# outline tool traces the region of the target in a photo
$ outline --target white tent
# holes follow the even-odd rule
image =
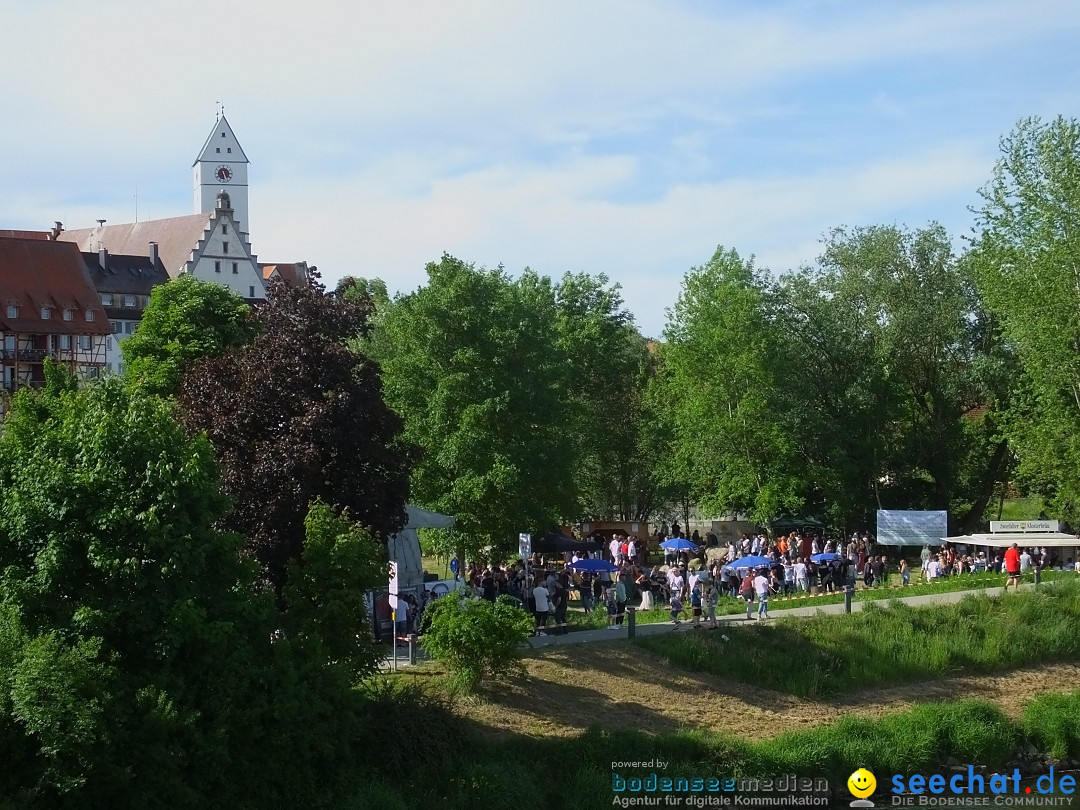
[[[402,588],[421,584],[423,580],[423,570],[420,546],[417,533],[417,528],[452,528],[455,522],[454,517],[433,512],[411,505],[406,505],[408,517],[406,526],[397,534],[391,537],[386,548],[389,560],[396,563],[397,585]]]
[[[975,533],[968,535],[941,538],[944,542],[955,543],[962,543],[1002,548],[1009,547],[1014,543],[1020,548],[1029,547],[1071,547],[1080,546],[1080,536],[1066,534],[1061,532],[999,532],[997,533]]]

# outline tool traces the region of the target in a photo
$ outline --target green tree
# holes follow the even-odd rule
[[[382,366],[387,402],[404,418],[406,439],[424,450],[412,476],[413,497],[422,505],[456,517],[455,538],[476,554],[489,547],[500,553],[514,548],[520,530],[548,525],[574,511],[573,450],[567,429],[566,360],[557,345],[554,320],[555,303],[549,282],[527,271],[518,281],[511,280],[502,268],[487,270],[445,255],[440,262],[427,265],[428,285],[392,301],[383,312],[369,349]]]
[[[579,517],[608,520],[646,520],[653,505],[655,492],[651,459],[641,456],[643,422],[648,416],[644,395],[652,364],[647,344],[634,327],[632,316],[624,307],[618,285],[610,285],[606,275],[566,274],[554,288],[556,337],[558,348],[567,358],[570,417],[568,428],[574,447],[574,471]]]
[[[188,274],[154,288],[137,331],[120,342],[127,369],[125,374],[132,383],[149,392],[160,395],[172,395],[177,391],[182,375],[199,359],[219,356],[230,349],[250,342],[258,330],[248,307],[241,297],[223,285],[200,281]]]
[[[7,764],[0,776],[0,795],[20,796],[44,806],[147,806],[166,794],[184,804],[225,783],[229,750],[238,743],[229,728],[242,726],[244,673],[253,670],[259,638],[268,654],[269,613],[242,585],[252,574],[238,556],[239,538],[212,529],[228,507],[219,491],[212,449],[205,439],[187,439],[162,399],[132,393],[115,379],[78,389],[63,369],[49,367],[46,390],[19,392],[0,437],[0,752]]]
[[[1080,517],[1080,276],[1080,121],[1059,117],[1047,123],[1035,117],[1022,120],[1001,142],[1001,154],[990,182],[983,188],[972,255],[980,290],[989,308],[999,318],[1003,337],[1015,351],[1023,370],[1023,378],[1018,375],[1019,391],[1009,415],[1007,431],[1018,458],[1018,477],[1050,499],[1062,516],[1074,520]]]
[[[302,559],[291,563],[284,595],[286,605],[284,630],[291,642],[305,647],[306,657],[346,668],[351,679],[357,681],[376,672],[384,651],[372,642],[366,599],[366,591],[385,585],[389,571],[383,547],[367,529],[353,523],[323,502],[312,504],[305,522],[305,539]]]
[[[766,282],[755,269],[752,260],[744,260],[733,250],[719,248],[707,264],[689,271],[665,332],[666,343],[661,354],[660,399],[666,404],[674,448],[669,464],[669,481],[687,480],[700,506],[709,512],[741,511],[764,521],[780,511],[797,508],[802,502],[804,487],[794,463],[795,445],[776,404],[783,382],[777,363],[779,336],[770,317]]]
[[[980,306],[966,262],[956,260],[944,228],[934,225],[914,231],[884,226],[834,230],[816,267],[782,277],[777,289],[776,312],[788,374],[783,406],[812,484],[807,501],[830,516],[835,524],[868,525],[875,508],[965,509],[960,521],[977,522],[1007,460],[1007,447],[994,430],[1008,386],[1003,387],[992,322]]]

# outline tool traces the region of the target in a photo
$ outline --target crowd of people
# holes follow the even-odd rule
[[[648,541],[618,533],[605,542],[604,551],[553,560],[534,555],[528,567],[522,562],[498,565],[472,564],[463,578],[477,597],[493,601],[502,594],[518,600],[533,614],[535,635],[566,633],[568,604],[576,600],[587,615],[599,610],[607,614],[607,627],[614,629],[623,626],[630,605],[641,611],[665,607],[676,626],[688,618],[693,624],[717,625],[716,610],[721,598],[744,601],[748,618],[768,619],[769,596],[838,592],[858,586],[880,587],[892,584],[911,585],[912,563],[900,556],[895,562],[877,551],[870,535],[856,533],[847,541],[836,542],[816,533],[792,533],[771,538],[763,534],[749,534],[722,543],[713,533],[701,538],[696,531],[687,540],[692,550],[667,550],[659,547],[659,537]],[[1029,570],[1037,582],[1043,567],[1061,564],[1045,548],[1011,549],[1001,553],[976,552],[946,545],[934,551],[927,545],[920,552],[921,582],[981,573],[1007,574],[1009,584],[1017,584]],[[410,602],[406,624],[414,630],[420,627],[422,614],[430,595],[424,592]],[[612,571],[580,571],[572,564],[591,557],[604,559],[612,564]],[[758,558],[750,565],[739,564],[748,557]],[[1080,561],[1066,563],[1080,572]],[[682,538],[676,525],[672,539]]]

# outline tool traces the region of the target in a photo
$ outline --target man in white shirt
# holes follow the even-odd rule
[[[617,537],[613,537],[609,544],[609,549],[613,564],[619,565],[621,562],[621,545]]]
[[[1020,554],[1020,570],[1022,574],[1030,570],[1032,563],[1032,558],[1028,550],[1026,549]]]
[[[546,635],[545,631],[550,607],[549,598],[549,592],[542,581],[538,583],[532,592],[534,601],[535,625],[535,631],[536,635]]]
[[[932,581],[940,576],[941,566],[937,556],[931,556],[926,563],[926,579],[928,582]]]
[[[794,571],[796,587],[798,591],[803,592],[808,591],[808,572],[807,567],[800,556],[793,567]]]
[[[680,570],[676,568],[672,568],[669,572],[669,585],[672,595],[681,595],[685,584],[685,580]]]
[[[629,541],[627,555],[631,564],[634,565],[637,563],[637,551],[636,538],[632,537]]]

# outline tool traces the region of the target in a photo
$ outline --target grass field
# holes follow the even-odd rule
[[[838,689],[845,690],[944,676],[954,672],[986,672],[1038,662],[1073,659],[1080,656],[1080,583],[1073,581],[999,598],[969,598],[957,603],[915,609],[895,602],[886,609],[868,606],[856,614],[840,616],[818,616],[765,626],[734,627],[718,632],[680,633],[640,637],[633,643],[679,668],[752,683],[797,696],[817,697]]]
[[[974,596],[952,605],[870,607],[861,613],[684,632],[637,639],[548,647],[526,655],[527,678],[495,684],[445,707],[444,671],[432,663],[397,675],[394,684],[439,697],[411,720],[407,699],[387,712],[387,746],[396,751],[398,734],[406,734],[420,766],[406,786],[390,774],[372,773],[345,808],[361,809],[509,807],[542,810],[555,807],[587,810],[613,806],[613,773],[643,775],[614,763],[663,759],[668,777],[766,777],[789,773],[828,780],[833,800],[846,805],[845,779],[855,768],[866,767],[879,774],[936,772],[953,761],[1005,769],[1016,756],[1038,752],[1059,758],[1059,768],[1074,767],[1080,751],[1080,692],[1071,691],[1080,680],[1080,581],[994,598]]]

